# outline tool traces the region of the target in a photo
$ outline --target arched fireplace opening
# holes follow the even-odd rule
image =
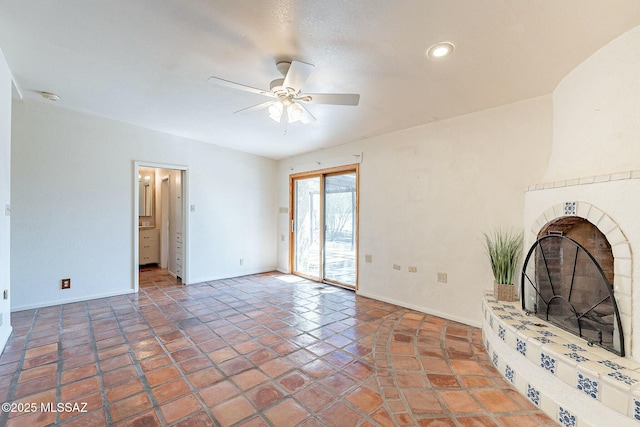
[[[581,244],[596,260],[605,274],[610,284],[614,284],[614,258],[611,246],[606,237],[597,227],[586,219],[575,216],[568,216],[559,218],[551,222],[538,233],[538,238],[552,234],[558,234],[572,239]]]
[[[527,254],[523,268],[522,279],[523,309],[594,344],[620,355],[624,355],[624,345],[620,318],[613,293],[614,267],[614,259],[610,244],[604,234],[594,225],[586,219],[574,216],[559,218],[549,223],[539,232],[537,240]]]

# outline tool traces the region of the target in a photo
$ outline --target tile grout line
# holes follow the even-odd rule
[[[174,359],[171,353],[159,337],[155,335],[156,340],[161,347],[165,352],[166,356],[173,361],[171,366],[175,366],[181,374],[180,378],[185,380],[185,381],[189,386],[189,388],[194,396],[202,406],[209,417],[216,422],[218,422],[211,412],[211,408],[209,408],[207,404],[203,400],[199,393],[199,389],[194,386],[189,379],[186,374],[180,366],[178,362]],[[204,352],[198,347],[198,349],[202,354],[202,355],[208,359],[224,378],[226,378],[226,374],[222,372],[216,363],[210,358],[208,354]],[[155,327],[151,326],[151,325],[144,315],[141,311],[139,314],[142,319],[145,323],[151,330],[155,330]],[[161,412],[159,403],[155,401],[155,397],[153,395],[152,390],[149,386],[149,394],[151,394],[155,402],[154,409],[157,407],[157,412]],[[164,310],[154,302],[152,304],[164,315]],[[197,347],[197,344],[192,341],[187,333],[185,336],[194,347]],[[164,291],[162,292],[177,303],[174,298],[170,296]],[[176,326],[174,321],[170,319],[170,323],[174,326]],[[142,376],[145,376],[147,374],[140,368],[142,372]],[[145,378],[145,387],[147,387],[146,376]],[[176,423],[180,422],[180,418],[174,422]],[[184,330],[177,326],[177,330]],[[173,400],[169,399],[171,400],[163,403],[165,404]],[[158,288],[161,288],[157,285],[154,285]],[[219,338],[221,337],[216,334]],[[216,333],[212,331],[214,334]],[[192,314],[191,312],[188,313]]]
[[[13,403],[15,394],[18,385],[18,381],[20,376],[23,371],[23,368],[26,357],[26,353],[28,349],[28,343],[30,342],[32,334],[40,314],[40,309],[35,309],[34,317],[31,323],[29,330],[25,336],[25,340],[24,347],[22,351],[22,355],[19,359],[18,365],[14,374],[7,398],[6,403]],[[0,425],[5,426],[11,413],[7,411],[2,410],[2,413],[0,417]]]

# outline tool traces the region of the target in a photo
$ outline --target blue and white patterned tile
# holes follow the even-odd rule
[[[537,336],[532,338],[543,344],[552,344],[556,342],[544,336]]]
[[[586,351],[585,349],[578,345],[573,343],[568,343],[570,344],[563,344],[564,347],[566,347],[573,352],[582,352]]]
[[[577,389],[583,392],[589,396],[595,399],[599,399],[599,382],[595,379],[591,378],[581,373],[577,373]]]
[[[576,361],[577,363],[589,361],[590,359],[577,352],[574,352],[570,353],[565,353],[565,357],[566,356],[571,359]]]
[[[619,382],[623,383],[629,386],[634,386],[632,385],[639,383],[638,379],[634,378],[631,376],[618,371],[615,372],[607,374],[607,378],[612,378]]]
[[[516,340],[516,350],[522,355],[526,357],[527,355],[527,342],[522,340],[518,338]]]
[[[638,372],[625,369],[610,372],[606,374],[602,374],[600,377],[601,380],[605,385],[617,388],[626,392],[630,392],[632,388],[636,387],[640,382],[640,373]]]
[[[625,369],[625,367],[621,365],[610,360],[602,360],[597,362],[598,363],[607,367],[614,370],[620,370]]]
[[[501,325],[499,325],[498,328],[498,335],[504,342],[505,340],[506,331],[505,328]]]
[[[553,337],[557,336],[556,334],[550,331],[546,330],[541,330],[537,332],[539,333],[539,334],[546,337]]]
[[[612,369],[617,370],[622,370],[624,369],[637,371],[640,370],[640,363],[628,358],[620,357],[608,357],[610,358],[597,362],[604,365]]]
[[[636,421],[640,422],[640,395],[638,392],[634,392],[633,396],[629,400],[629,406],[628,410],[627,415]]]
[[[537,406],[539,406],[540,402],[540,392],[534,387],[530,385],[532,384],[527,384],[527,397]]]
[[[498,354],[494,351],[492,354],[492,362],[495,367],[499,366],[498,365]]]
[[[513,385],[515,381],[515,371],[507,364],[505,368],[505,378],[511,382]]]
[[[576,203],[575,201],[573,202],[565,202],[564,205],[564,214],[567,216],[571,216],[576,215]]]
[[[540,357],[540,366],[553,374],[557,373],[556,372],[556,359],[547,354],[543,352]]]
[[[559,405],[558,412],[558,416],[557,421],[564,427],[576,427],[577,423],[576,416],[572,414],[569,410],[566,409]]]

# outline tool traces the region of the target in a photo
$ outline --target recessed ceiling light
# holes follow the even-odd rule
[[[60,99],[61,98],[57,95],[49,92],[43,92],[45,91],[41,92],[40,91],[41,96],[46,99],[50,101],[59,101]]]
[[[449,42],[441,42],[431,46],[427,51],[427,56],[432,59],[438,59],[443,58],[450,55],[454,51],[455,47],[453,43]]]

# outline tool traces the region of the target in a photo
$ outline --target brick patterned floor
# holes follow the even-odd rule
[[[557,425],[500,378],[483,349],[479,329],[363,297],[346,290],[312,282],[294,276],[272,273],[184,286],[160,269],[142,269],[139,293],[12,313],[14,332],[0,360],[0,402],[11,402],[23,412],[5,412],[0,415],[0,425],[33,427],[51,425],[74,426],[306,426],[481,426],[516,427]],[[40,411],[40,403],[80,404],[86,412]],[[36,412],[24,412],[25,404],[38,406]]]

